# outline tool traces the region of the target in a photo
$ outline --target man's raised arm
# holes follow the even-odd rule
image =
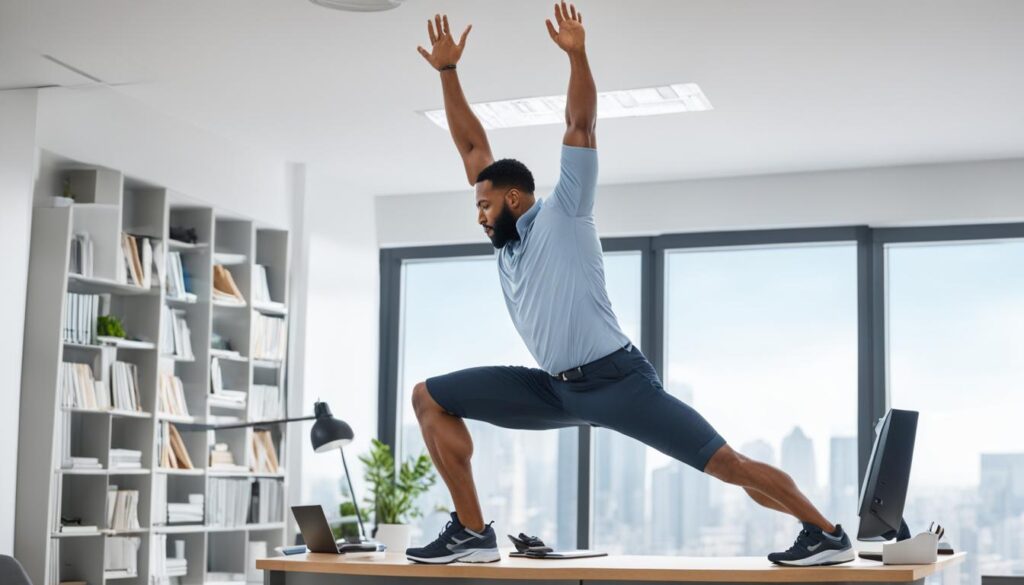
[[[546,21],[549,34],[554,42],[568,54],[571,68],[566,107],[566,119],[567,129],[563,139],[564,145],[592,148],[596,148],[597,95],[596,88],[589,66],[585,51],[585,33],[582,23],[582,13],[577,11],[574,5],[563,2],[555,5],[555,18],[558,28],[554,26],[550,20]]]
[[[456,71],[456,65],[463,51],[471,26],[467,26],[456,44],[450,32],[447,15],[435,15],[434,20],[428,20],[428,32],[432,46],[429,52],[421,46],[417,47],[420,54],[426,59],[428,63],[440,72],[446,117],[453,140],[463,160],[469,184],[474,185],[480,172],[494,161],[484,128],[471,109],[463,93]]]

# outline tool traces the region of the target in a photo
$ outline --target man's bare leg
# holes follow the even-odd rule
[[[706,473],[727,483],[743,487],[760,504],[773,509],[791,514],[801,521],[812,524],[829,533],[834,532],[835,528],[814,506],[799,489],[791,477],[783,471],[735,452],[729,445],[725,445],[712,456],[705,468]],[[755,493],[763,497],[755,497]]]
[[[483,517],[472,474],[471,459],[473,452],[473,445],[471,437],[463,420],[444,411],[430,395],[424,382],[415,385],[412,396],[413,407],[421,428],[422,435],[434,464],[449,490],[453,500],[459,520],[464,527],[479,532],[484,529]]]

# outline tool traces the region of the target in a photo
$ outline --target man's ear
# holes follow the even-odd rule
[[[521,195],[520,191],[516,188],[511,188],[505,195],[506,202],[509,207],[514,210],[518,210],[521,199]]]

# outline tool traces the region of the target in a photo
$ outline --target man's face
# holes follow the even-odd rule
[[[512,211],[519,206],[520,200],[518,190],[514,188],[508,189],[494,188],[490,181],[483,181],[476,184],[476,204],[478,211],[478,221],[491,241],[495,248],[502,248],[509,242],[519,238],[516,228],[516,221],[518,214]]]

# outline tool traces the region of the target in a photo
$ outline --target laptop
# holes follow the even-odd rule
[[[311,552],[340,554],[355,552],[377,552],[385,550],[385,545],[374,542],[348,542],[343,539],[335,540],[322,506],[318,505],[306,505],[304,506],[292,506],[292,511],[305,543],[305,547]]]

